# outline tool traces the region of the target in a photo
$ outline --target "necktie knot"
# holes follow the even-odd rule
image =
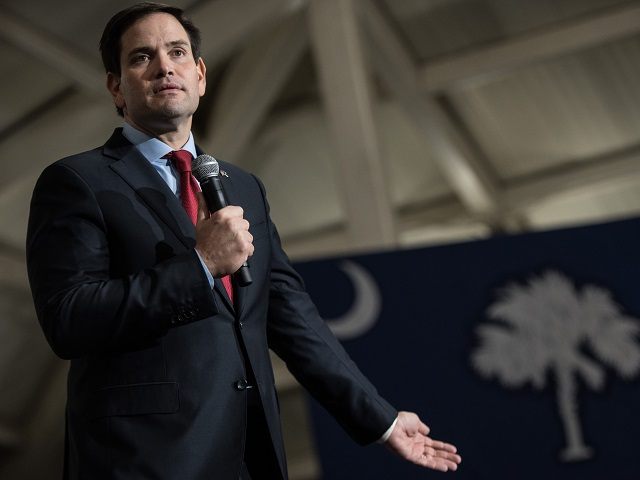
[[[176,150],[178,151],[173,151],[168,154],[168,158],[172,160],[177,170],[181,173],[187,172],[191,172],[192,166],[192,156],[190,152],[186,150]]]

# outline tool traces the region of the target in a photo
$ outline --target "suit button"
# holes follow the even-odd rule
[[[235,388],[240,391],[247,389],[248,383],[245,379],[240,379],[242,380],[238,380],[235,384]]]
[[[244,326],[244,323],[241,321],[239,321],[239,327],[241,330]]]

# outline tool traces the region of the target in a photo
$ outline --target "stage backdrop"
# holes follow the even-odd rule
[[[601,225],[504,237],[455,245],[324,260],[296,264],[324,318],[334,326],[350,354],[386,398],[399,409],[417,411],[431,428],[433,437],[456,443],[464,461],[453,479],[640,479],[640,334],[640,218]],[[324,479],[405,479],[444,478],[440,474],[403,463],[379,446],[358,447],[316,402],[312,402],[312,415]]]

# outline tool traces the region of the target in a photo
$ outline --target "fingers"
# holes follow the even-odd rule
[[[461,463],[461,457],[455,453],[457,451],[456,447],[450,444],[439,441],[435,441],[428,438],[429,442],[425,444],[424,453],[417,463],[429,468],[441,471],[456,471],[459,463]]]
[[[461,462],[461,458],[455,454],[439,452],[425,452],[418,460],[416,463],[423,466],[441,471],[456,471],[459,463]]]
[[[227,206],[211,214],[211,218],[212,222],[221,225],[235,237],[248,238],[252,235],[249,232],[249,222],[243,218],[244,211],[241,207],[235,206]],[[249,240],[253,240],[252,236]]]
[[[425,467],[444,472],[457,470],[458,464],[455,462],[439,458],[437,458],[424,456],[416,463]]]
[[[442,450],[454,453],[457,452],[457,448],[454,445],[440,441],[434,440],[429,437],[425,437],[425,444],[435,449]]]
[[[244,212],[242,207],[237,206],[229,205],[213,213],[212,214],[212,218],[224,219],[229,218],[243,218]]]
[[[201,218],[196,227],[196,248],[207,267],[214,277],[227,275],[236,272],[240,267],[254,252],[253,237],[249,230],[249,222],[243,218],[244,210],[239,206],[227,206],[215,212],[208,218]]]
[[[461,457],[457,453],[457,448],[453,445],[443,442],[439,441],[435,441],[427,437],[430,442],[425,442],[425,452],[432,456],[445,458],[454,461],[461,462]]]
[[[461,457],[457,454],[448,452],[438,451],[433,451],[429,452],[425,452],[425,456],[440,459],[457,464],[461,463]]]
[[[253,236],[249,231],[250,225],[248,221],[243,218],[243,208],[235,206],[228,206],[212,215],[212,220],[224,226],[229,233],[230,239],[228,247],[230,251],[242,259],[242,263],[252,256],[254,251],[253,240]]]

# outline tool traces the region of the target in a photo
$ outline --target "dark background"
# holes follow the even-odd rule
[[[548,372],[545,390],[535,390],[531,385],[507,390],[498,381],[481,378],[471,367],[470,354],[477,345],[476,326],[489,322],[485,313],[503,286],[514,281],[521,284],[552,269],[567,275],[579,292],[588,283],[608,289],[624,314],[640,319],[640,218],[601,225],[497,238],[449,246],[349,257],[372,273],[382,292],[382,313],[373,329],[356,339],[343,342],[345,347],[386,398],[399,409],[417,411],[432,430],[432,436],[455,443],[464,459],[455,479],[492,479],[497,478],[640,479],[640,461],[638,457],[640,386],[637,376],[627,381],[593,357],[607,373],[604,388],[596,393],[577,379],[579,414],[585,442],[595,453],[589,461],[562,463],[557,459],[566,442],[558,411],[553,375]],[[440,475],[402,462],[377,445],[362,448],[355,444],[315,401],[311,409],[325,479],[401,479],[434,478]],[[338,317],[351,305],[354,291],[348,278],[338,267],[342,258],[296,264],[324,318]]]

